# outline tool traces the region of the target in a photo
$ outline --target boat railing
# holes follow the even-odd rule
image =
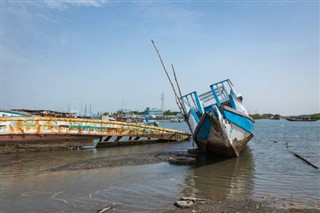
[[[213,105],[217,105],[217,101],[212,92],[213,91],[209,91],[199,96],[204,108],[205,109],[210,109]],[[229,105],[229,100],[228,96],[224,95],[221,95],[217,96],[220,103],[224,105]]]
[[[196,91],[190,93],[186,95],[185,95],[180,98],[182,103],[182,107],[183,107],[185,112],[190,113],[194,116],[197,121],[199,121],[199,119],[203,113],[203,107],[201,103],[200,99]]]
[[[241,103],[242,98],[236,94],[231,81],[228,79],[223,81],[210,85],[210,91],[208,91],[200,95],[199,96],[200,100],[203,105],[204,110],[207,112],[211,112],[212,110],[212,106],[216,105],[217,106],[228,106],[233,108],[234,109],[241,109],[243,112],[242,108]]]
[[[219,106],[220,106],[225,102],[229,101],[229,96],[231,93],[233,89],[231,81],[228,79],[224,81],[223,81],[210,85],[211,91],[215,100],[216,104]]]
[[[213,95],[211,91],[207,91],[209,92],[206,92],[200,95],[199,96],[200,99],[203,104],[210,101],[214,99]]]
[[[210,85],[210,89],[211,90],[199,95],[197,92],[192,92],[186,95],[181,97],[181,101],[185,112],[189,114],[193,115],[196,121],[199,121],[204,112],[210,112],[213,110],[213,106],[217,106],[219,108],[223,106],[227,106],[245,113],[247,114],[244,108],[241,103],[242,102],[241,97],[237,95],[234,89],[231,81],[228,79],[223,81]]]

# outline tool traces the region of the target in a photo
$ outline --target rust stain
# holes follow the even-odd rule
[[[38,135],[42,134],[49,135],[86,135],[84,134],[99,136],[109,135],[122,136],[141,136],[145,135],[160,138],[177,138],[186,139],[190,137],[190,135],[186,133],[174,130],[157,127],[143,125],[139,124],[135,124],[123,122],[109,121],[81,119],[71,118],[47,118],[43,117],[35,118],[36,117],[28,118],[12,118],[0,118],[0,122],[4,124],[5,128],[0,128],[0,135],[5,134],[28,134],[32,132],[31,134]],[[61,122],[69,125],[60,126]]]
[[[23,134],[24,133],[24,129],[22,127],[18,126],[17,128],[19,132],[19,133]]]
[[[36,134],[40,134],[41,128],[40,130],[40,125],[38,120],[36,120],[35,123],[35,130]]]
[[[14,133],[14,128],[11,126],[9,126],[9,131],[10,133]]]

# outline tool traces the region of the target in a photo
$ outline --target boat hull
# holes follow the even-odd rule
[[[194,133],[193,137],[198,146],[202,149],[211,154],[216,155],[228,157],[238,157],[240,153],[253,136],[254,135],[241,127],[222,118],[219,118],[208,113],[205,113],[202,117]]]
[[[9,153],[29,152],[40,151],[66,150],[77,150],[84,146],[90,146],[94,145],[94,137],[90,136],[81,136],[59,135],[0,135],[0,154]]]
[[[190,139],[190,135],[180,131],[147,125],[136,124],[123,122],[88,119],[66,118],[36,117],[5,117],[0,119],[0,153],[8,153],[15,148],[18,150],[22,149],[39,150],[55,150],[59,148],[63,149],[94,148],[99,143],[105,143],[122,142],[126,140],[126,139],[133,144],[141,144],[138,142],[153,141],[157,141],[161,142],[166,141],[182,141]]]

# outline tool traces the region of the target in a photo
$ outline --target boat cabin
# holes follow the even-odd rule
[[[215,115],[219,117],[221,113],[221,109],[227,108],[231,110],[237,111],[241,113],[248,114],[242,104],[242,100],[243,100],[242,96],[236,93],[232,83],[228,78],[226,80],[210,85],[210,90],[200,95],[195,91],[181,97],[182,106],[185,112],[188,113],[188,118],[190,114],[194,116],[194,122],[199,123],[200,119],[204,113],[210,113],[214,112]]]

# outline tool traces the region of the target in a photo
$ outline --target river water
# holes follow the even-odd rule
[[[161,212],[165,209],[170,208],[179,197],[186,196],[193,196],[219,200],[239,196],[258,196],[263,197],[272,196],[282,199],[287,199],[307,207],[319,204],[320,196],[320,170],[314,168],[292,154],[292,151],[299,153],[320,168],[320,121],[312,122],[291,122],[284,120],[257,120],[255,124],[255,136],[250,142],[239,158],[225,159],[205,159],[200,163],[194,166],[178,166],[163,162],[154,164],[136,165],[77,170],[51,171],[50,169],[71,163],[98,158],[136,154],[143,154],[155,152],[184,151],[193,148],[194,144],[190,141],[178,143],[169,143],[122,147],[114,147],[92,150],[12,154],[1,155],[0,167],[1,171],[1,182],[0,212],[94,212],[105,206],[113,206],[112,212]],[[181,130],[188,131],[186,123],[171,123],[167,121],[161,121],[160,126]]]

